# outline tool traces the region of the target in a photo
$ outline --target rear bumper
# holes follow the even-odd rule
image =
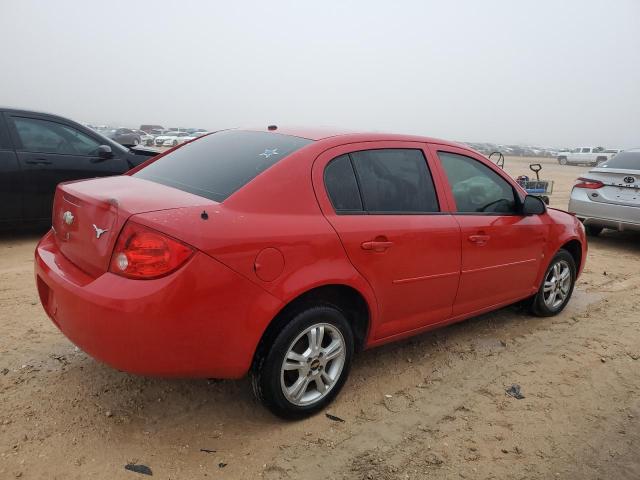
[[[147,375],[193,377],[238,378],[248,371],[258,342],[265,328],[282,305],[279,300],[210,257],[199,252],[183,267],[169,276],[153,280],[131,280],[107,272],[96,278],[88,276],[63,256],[49,233],[38,244],[35,254],[35,275],[41,301],[48,316],[71,341],[95,358],[123,371]]]
[[[574,189],[571,194],[568,210],[573,213],[586,225],[600,226],[621,231],[630,230],[640,231],[640,208],[636,207],[595,202],[589,199],[588,192],[583,189]]]

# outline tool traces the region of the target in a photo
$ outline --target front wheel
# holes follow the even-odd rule
[[[336,396],[344,384],[349,372],[354,349],[353,333],[345,316],[339,309],[328,305],[319,305],[302,311],[294,316],[278,334],[266,354],[261,354],[256,360],[252,373],[252,381],[256,397],[275,414],[283,418],[294,419],[312,415],[328,405]]]
[[[570,253],[564,249],[560,249],[553,258],[545,274],[541,285],[533,300],[531,307],[533,313],[538,316],[544,317],[556,315],[564,309],[571,297],[573,291],[577,273],[576,265],[574,260]]]
[[[559,164],[562,165],[566,165],[567,163],[567,159],[564,157],[560,157],[558,160]]]

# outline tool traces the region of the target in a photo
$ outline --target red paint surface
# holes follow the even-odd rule
[[[345,285],[358,291],[369,308],[369,326],[365,346],[377,345],[463,319],[519,300],[534,293],[553,254],[569,240],[580,241],[584,266],[586,242],[577,218],[552,208],[540,216],[460,215],[436,154],[439,149],[471,156],[494,168],[484,157],[459,145],[421,137],[375,134],[322,135],[314,130],[314,142],[277,163],[221,203],[130,176],[116,177],[65,184],[58,188],[53,214],[55,231],[48,233],[37,247],[35,268],[42,305],[58,327],[76,344],[91,355],[119,369],[143,374],[232,378],[246,374],[262,334],[282,308],[303,293],[323,285]],[[432,172],[442,212],[436,215],[336,215],[324,189],[323,171],[328,162],[341,154],[363,148],[421,148]],[[123,278],[107,271],[116,238],[129,219],[192,246],[197,251],[183,266],[165,277],[149,280]],[[70,226],[61,220],[64,211],[71,211],[77,220]],[[524,197],[522,189],[499,169],[495,169]],[[97,239],[92,224],[109,231]],[[205,209],[209,218],[200,218]],[[276,133],[296,133],[279,129]]]

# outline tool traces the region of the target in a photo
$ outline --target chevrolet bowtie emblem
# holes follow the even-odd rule
[[[63,221],[68,225],[70,225],[73,223],[74,219],[74,215],[69,211],[65,211],[62,216]]]
[[[109,230],[107,229],[102,229],[93,224],[93,227],[96,233],[96,237],[98,240],[101,236],[103,234]]]

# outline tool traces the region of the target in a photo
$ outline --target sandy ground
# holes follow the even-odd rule
[[[44,315],[34,287],[31,258],[38,234],[3,235],[0,242],[0,478],[87,479],[132,479],[145,477],[123,469],[128,462],[148,465],[156,478],[177,479],[216,478],[393,479],[639,479],[640,475],[640,328],[638,303],[640,283],[640,236],[610,232],[591,241],[587,266],[568,308],[558,317],[538,320],[513,307],[359,355],[343,392],[328,411],[345,422],[334,421],[321,414],[304,421],[290,423],[277,420],[254,401],[247,380],[215,382],[142,378],[118,372],[89,358],[70,343]],[[551,205],[566,207],[571,183],[586,167],[562,167],[547,159],[543,173],[557,182]],[[507,159],[507,170],[513,175],[527,173],[527,159]],[[505,387],[518,382],[526,398],[519,400],[505,395]]]

